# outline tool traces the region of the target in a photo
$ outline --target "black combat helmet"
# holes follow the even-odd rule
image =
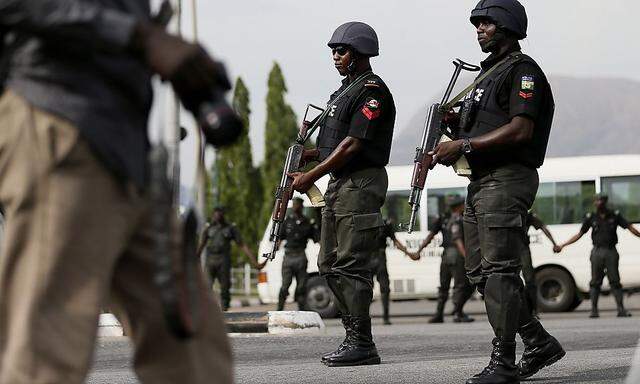
[[[335,31],[328,45],[331,48],[342,45],[346,45],[351,47],[356,51],[362,55],[372,57],[379,55],[379,44],[377,35],[374,29],[366,23],[360,22],[348,22],[339,26]]]
[[[525,9],[519,1],[515,0],[481,0],[471,12],[470,20],[473,25],[477,26],[480,18],[489,18],[500,28],[510,31],[520,40],[526,38],[527,32],[528,21]]]

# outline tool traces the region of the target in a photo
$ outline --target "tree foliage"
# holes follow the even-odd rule
[[[262,212],[259,220],[262,227],[268,222],[273,206],[275,189],[279,184],[288,147],[294,142],[298,131],[297,119],[293,110],[285,101],[285,97],[287,90],[282,70],[278,64],[274,63],[268,78],[268,93],[266,98],[267,112],[265,130],[265,157],[261,167],[262,179],[264,194]]]
[[[244,130],[238,141],[233,145],[217,151],[213,172],[218,194],[212,201],[211,208],[216,204],[224,206],[227,220],[236,224],[242,236],[243,241],[256,253],[260,236],[263,228],[256,219],[255,212],[260,212],[262,200],[261,190],[259,172],[253,165],[251,146],[248,134],[250,125],[250,121],[249,92],[241,78],[237,78],[235,86],[232,104],[243,122]],[[244,260],[235,246],[232,256],[235,263]]]

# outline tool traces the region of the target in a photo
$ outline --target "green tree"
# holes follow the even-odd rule
[[[264,226],[267,222],[272,212],[274,200],[274,192],[280,181],[288,147],[294,142],[298,132],[297,119],[293,110],[285,101],[285,95],[287,91],[286,85],[282,71],[278,64],[274,63],[269,75],[268,84],[268,93],[266,98],[267,112],[265,130],[265,157],[261,169],[264,194],[263,205],[260,223]]]
[[[243,241],[256,253],[260,234],[263,229],[255,218],[255,213],[260,211],[262,203],[261,195],[256,195],[256,191],[261,191],[260,178],[256,176],[259,172],[253,165],[250,139],[248,135],[250,124],[249,92],[241,78],[237,78],[235,86],[232,105],[242,120],[245,128],[239,140],[233,145],[217,151],[213,170],[217,185],[218,194],[217,199],[211,199],[210,211],[216,203],[223,205],[227,211],[225,215],[230,222],[234,222],[242,235]],[[235,264],[244,259],[239,250],[234,249],[232,256]]]

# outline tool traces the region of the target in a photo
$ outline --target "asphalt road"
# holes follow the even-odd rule
[[[466,378],[482,369],[487,363],[490,350],[491,330],[482,311],[482,304],[479,300],[468,305],[469,312],[474,313],[478,321],[468,324],[447,323],[435,325],[426,324],[427,316],[433,311],[434,302],[418,301],[392,304],[392,311],[400,315],[393,318],[393,326],[383,326],[379,318],[374,319],[374,336],[384,363],[378,366],[337,368],[328,368],[319,363],[321,353],[334,349],[343,337],[343,332],[337,320],[326,321],[326,334],[288,336],[250,335],[236,335],[231,338],[235,355],[237,383],[385,383],[463,383]],[[588,307],[584,304],[576,312],[561,314],[544,314],[541,319],[549,331],[559,339],[567,351],[567,356],[555,365],[544,370],[529,380],[533,383],[623,383],[635,352],[640,328],[640,296],[633,296],[627,304],[635,313],[635,318],[616,319],[610,298],[602,299],[604,309],[600,319],[587,319]],[[131,349],[126,339],[100,339],[89,384],[121,384],[138,383],[130,367]],[[377,313],[379,304],[374,303],[373,312]],[[523,350],[520,343],[518,353]]]

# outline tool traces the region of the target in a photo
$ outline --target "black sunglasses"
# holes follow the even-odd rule
[[[335,55],[336,53],[340,56],[344,56],[350,50],[346,47],[340,46],[341,47],[332,48],[332,54]]]

